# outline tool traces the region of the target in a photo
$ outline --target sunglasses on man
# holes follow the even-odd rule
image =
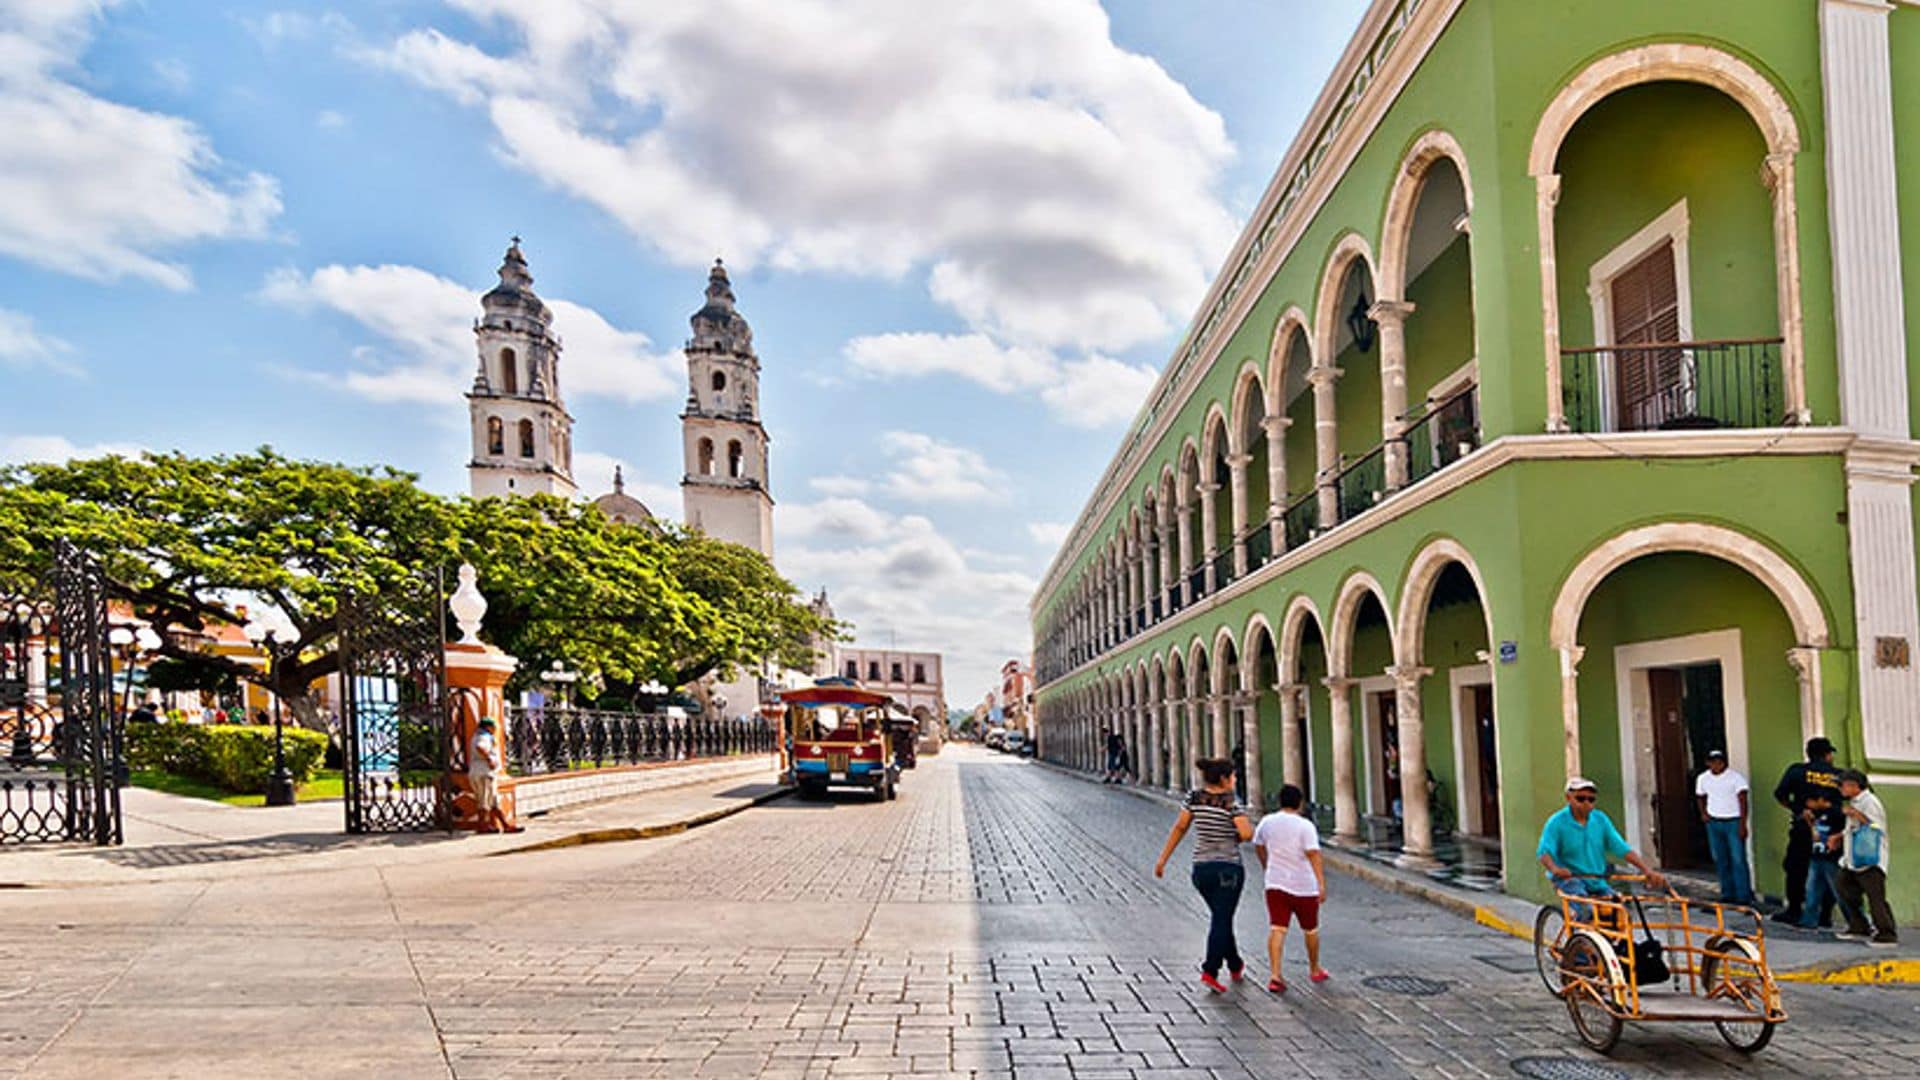
[[[1590,804],[1596,802],[1596,796],[1590,793],[1578,794],[1573,796],[1573,801],[1580,803]]]

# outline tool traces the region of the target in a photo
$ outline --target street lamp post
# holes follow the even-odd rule
[[[563,707],[571,708],[572,687],[580,677],[579,671],[567,669],[561,660],[555,658],[541,676],[541,681],[560,688],[563,696]]]
[[[265,803],[269,806],[290,806],[296,803],[294,782],[285,762],[281,695],[273,687],[274,678],[278,672],[279,662],[276,629],[256,620],[244,627],[247,640],[257,645],[264,645],[268,665],[267,679],[273,700],[274,762],[266,793]]]

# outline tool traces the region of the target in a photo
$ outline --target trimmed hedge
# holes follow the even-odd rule
[[[142,723],[126,725],[129,767],[138,770],[153,769],[206,781],[239,794],[265,791],[273,766],[274,729],[270,726],[169,723]],[[329,742],[326,734],[288,726],[284,730],[284,753],[287,767],[296,784],[310,781],[321,764]]]

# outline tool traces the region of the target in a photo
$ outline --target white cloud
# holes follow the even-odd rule
[[[31,317],[21,312],[0,307],[0,366],[18,369],[45,368],[61,374],[78,375],[83,371],[69,359],[74,350],[71,344],[62,339],[37,330]]]
[[[947,700],[953,705],[976,700],[981,689],[995,681],[999,667],[1009,658],[1029,656],[1026,603],[1037,583],[1031,575],[1008,567],[1026,561],[956,546],[928,518],[918,515],[893,516],[866,507],[877,520],[873,537],[847,531],[810,534],[781,543],[779,562],[788,579],[827,589],[838,617],[855,624],[858,643],[943,653]],[[783,537],[792,532],[782,518]]]
[[[1028,533],[1037,544],[1050,548],[1057,548],[1065,542],[1071,531],[1072,525],[1067,523],[1053,522],[1028,522],[1027,527]]]
[[[824,495],[833,496],[859,496],[868,493],[872,487],[871,481],[863,478],[841,475],[821,475],[812,477],[807,481],[813,489]]]
[[[164,58],[153,61],[152,70],[157,81],[166,89],[175,94],[184,94],[192,88],[192,70],[184,61],[177,58]]]
[[[147,448],[134,443],[110,442],[80,446],[61,435],[14,435],[0,437],[0,463],[24,463],[31,462],[64,463],[71,460],[117,455],[131,457],[146,452]]]
[[[899,378],[950,375],[966,379],[996,393],[1033,395],[1060,421],[1074,427],[1092,429],[1130,421],[1158,376],[1150,367],[1129,364],[1096,353],[1063,363],[1051,350],[1000,344],[985,333],[954,335],[925,332],[867,335],[850,340],[843,350],[854,371],[876,378]]]
[[[329,265],[304,274],[289,267],[270,274],[260,293],[264,299],[301,310],[326,309],[353,319],[381,341],[355,350],[352,368],[337,380],[348,390],[377,401],[451,405],[470,385],[477,360],[471,326],[480,311],[480,290],[408,265],[353,266]],[[563,394],[604,397],[631,402],[662,399],[676,392],[678,359],[654,353],[647,335],[614,327],[593,309],[549,297],[556,333],[562,338],[561,381]]]
[[[198,127],[182,118],[127,106],[93,95],[70,79],[84,51],[96,12],[111,4],[70,0],[0,0],[0,129],[8,132],[8,151],[0,157],[0,254],[96,281],[135,277],[177,290],[192,286],[190,270],[167,254],[201,240],[260,237],[282,208],[276,182],[262,173],[237,171],[221,160]]]
[[[336,131],[346,129],[350,124],[350,118],[342,112],[332,109],[323,109],[316,115],[315,122],[316,126],[322,130]]]
[[[919,502],[994,503],[1007,501],[1007,478],[988,464],[983,455],[971,449],[940,441],[924,434],[892,430],[882,435],[881,447],[891,460],[890,471],[884,481],[885,490],[896,497]]]
[[[1098,0],[977,0],[964,4],[903,4],[893,0],[743,0],[637,4],[614,0],[449,0],[487,25],[469,41],[425,28],[362,55],[487,114],[504,158],[553,187],[598,207],[671,258],[695,266],[722,250],[733,263],[890,277],[923,273],[929,294],[996,339],[1025,345],[1115,349],[1157,338],[1187,317],[1236,230],[1215,189],[1233,150],[1222,121],[1152,60],[1116,46]]]
[[[809,504],[799,503],[785,503],[775,507],[777,535],[803,538],[814,537],[828,537],[865,542],[877,541],[887,536],[889,527],[886,515],[863,501],[854,498],[836,497]]]

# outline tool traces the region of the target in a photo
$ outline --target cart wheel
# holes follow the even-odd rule
[[[1552,904],[1542,906],[1534,923],[1533,944],[1537,970],[1542,981],[1548,990],[1557,996],[1563,987],[1559,967],[1558,945],[1564,926],[1564,914],[1557,901]]]
[[[893,801],[897,799],[897,783],[893,781],[889,781],[886,786],[885,797],[887,801]]]
[[[1625,1024],[1605,998],[1621,980],[1617,960],[1598,936],[1589,931],[1579,930],[1571,936],[1562,950],[1559,968],[1563,985],[1560,989],[1576,1032],[1586,1046],[1600,1054],[1610,1054],[1620,1039]]]
[[[1717,937],[1706,942],[1701,967],[1701,982],[1710,997],[1723,997],[1733,1000],[1759,1000],[1765,1009],[1771,1000],[1757,950],[1751,942],[1736,938]],[[1771,1021],[1747,1022],[1716,1021],[1715,1025],[1724,1041],[1732,1048],[1746,1054],[1757,1053],[1770,1042],[1777,1024]]]

